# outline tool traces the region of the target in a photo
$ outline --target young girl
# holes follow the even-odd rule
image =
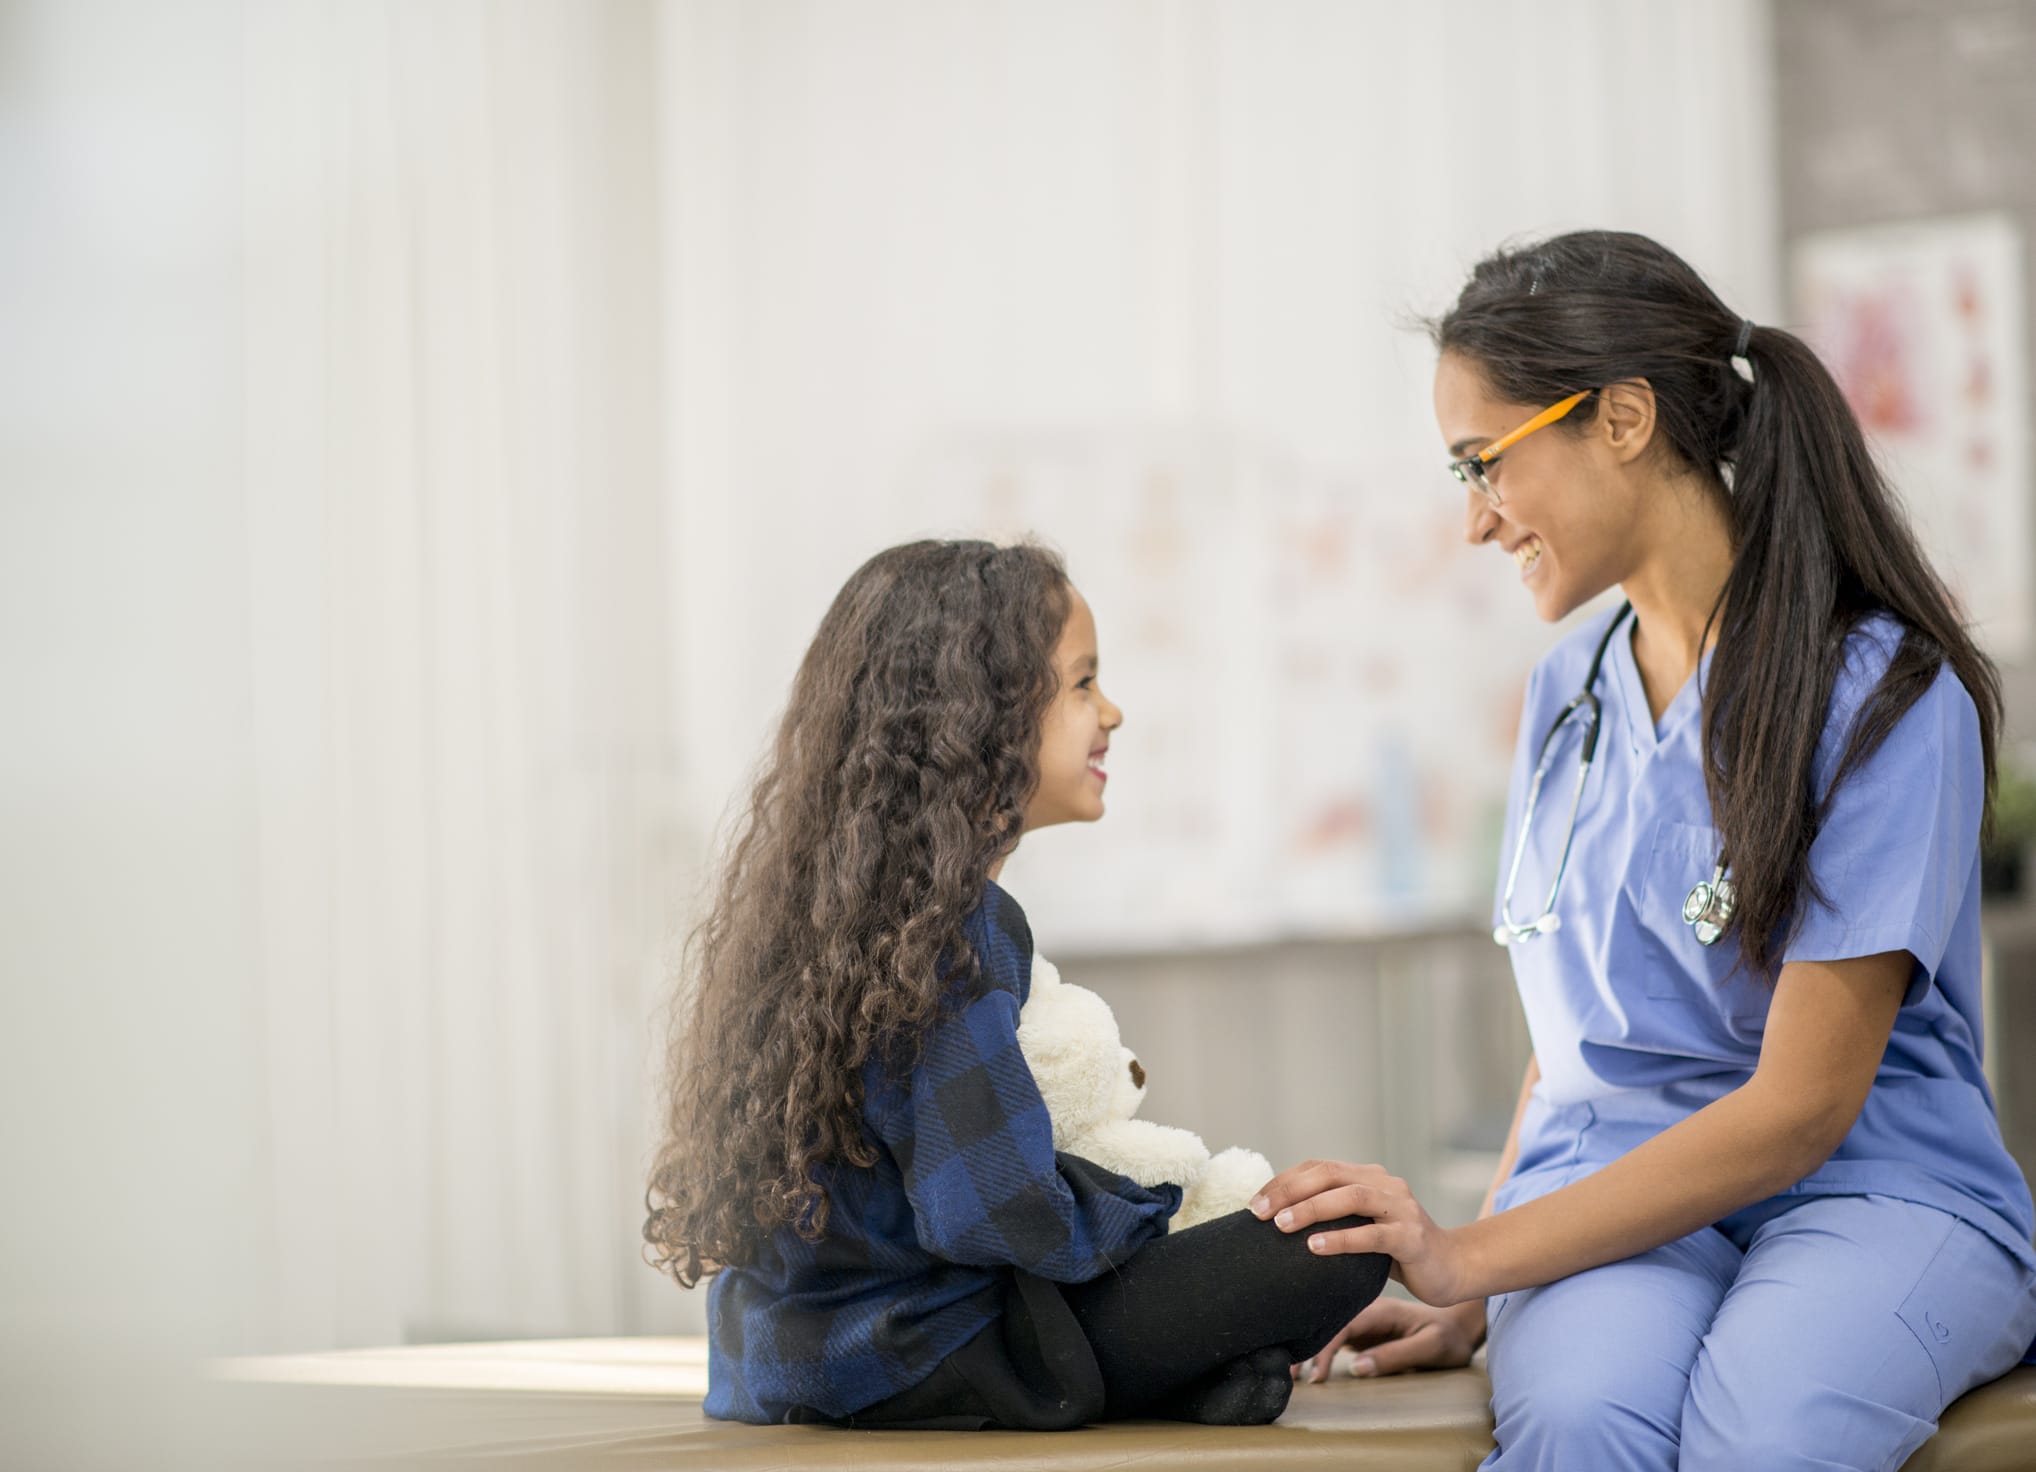
[[[666,1139],[652,1171],[645,1234],[658,1266],[689,1287],[711,1273],[708,1414],[737,1420],[895,1427],[1059,1429],[1130,1415],[1250,1425],[1278,1417],[1291,1390],[1290,1370],[1380,1292],[1389,1263],[1377,1254],[1324,1259],[1246,1211],[1167,1236],[1180,1188],[1147,1189],[1052,1147],[1051,1123],[1015,1039],[1033,951],[1025,915],[995,877],[1025,831],[1102,817],[1106,751],[1123,715],[1100,690],[1094,619],[1053,555],[1035,546],[924,541],[883,552],[854,573],[827,613],[796,678],[782,727],[695,948],[690,1005],[679,1008]]]
[[[1377,1370],[1462,1362],[1487,1331],[1499,1468],[1895,1468],[1929,1436],[1946,1404],[2017,1363],[2036,1331],[2031,1194],[2001,1139],[1983,1069],[1978,852],[2001,714],[1998,681],[1887,489],[1839,389],[1805,343],[1731,312],[1684,261],[1640,235],[1584,231],[1497,255],[1479,265],[1437,330],[1436,412],[1465,504],[1467,540],[1506,555],[1536,616],[1558,621],[1616,584],[1624,606],[1589,618],[1541,659],[1528,683],[1494,918],[1510,953],[1534,1044],[1504,1160],[1480,1220],[1446,1230],[1376,1167],[1316,1162],[1276,1179],[1259,1209],[1325,1251],[1388,1251],[1421,1305],[1381,1302],[1347,1328]],[[1320,1225],[1356,1210],[1377,1223],[1353,1232]]]

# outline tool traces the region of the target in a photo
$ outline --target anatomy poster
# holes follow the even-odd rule
[[[2031,485],[2027,411],[2029,389],[2022,243],[2016,223],[2004,215],[1985,215],[1813,235],[1798,244],[1794,263],[1796,299],[1807,338],[1832,369],[1933,556],[1992,656],[2012,662],[2030,648]]]

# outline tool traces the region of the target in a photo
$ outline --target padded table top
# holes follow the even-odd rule
[[[442,1345],[230,1360],[215,1365],[212,1390],[245,1438],[251,1462],[300,1450],[319,1467],[498,1463],[526,1469],[837,1468],[927,1472],[964,1465],[1042,1472],[1146,1466],[1194,1469],[1319,1469],[1469,1472],[1491,1448],[1486,1381],[1478,1369],[1297,1385],[1288,1413],[1272,1427],[1220,1428],[1161,1422],[1117,1423],[1060,1434],[843,1431],[818,1427],[756,1427],[711,1421],[699,1409],[705,1389],[705,1346],[699,1339],[646,1338]],[[1948,1409],[1938,1436],[1907,1463],[1907,1472],[2025,1472],[2036,1467],[2036,1367],[2024,1367]]]

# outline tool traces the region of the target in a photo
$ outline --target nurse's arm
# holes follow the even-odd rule
[[[1672,1242],[1798,1182],[1825,1162],[1849,1132],[1873,1084],[1916,960],[1906,951],[1848,960],[1788,963],[1778,979],[1757,1066],[1748,1081],[1585,1178],[1530,1202],[1450,1230],[1436,1225],[1405,1185],[1378,1166],[1312,1161],[1280,1174],[1255,1198],[1252,1208],[1290,1232],[1352,1213],[1372,1217],[1373,1224],[1311,1235],[1310,1243],[1323,1252],[1384,1252],[1395,1258],[1393,1275],[1423,1302],[1443,1306],[1535,1286]]]
[[[1533,1286],[1650,1250],[1778,1193],[1819,1169],[1850,1132],[1873,1084],[1916,961],[1906,950],[1844,961],[1787,963],[1778,978],[1757,1067],[1747,1082],[1579,1182],[1513,1209],[1457,1229],[1466,1275],[1457,1293],[1466,1298]]]

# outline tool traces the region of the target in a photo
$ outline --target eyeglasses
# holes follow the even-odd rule
[[[1480,491],[1490,506],[1502,505],[1499,493],[1489,482],[1487,470],[1505,451],[1536,431],[1558,421],[1568,414],[1594,390],[1586,389],[1568,397],[1538,413],[1521,425],[1474,454],[1449,463],[1449,471],[1459,481]]]

